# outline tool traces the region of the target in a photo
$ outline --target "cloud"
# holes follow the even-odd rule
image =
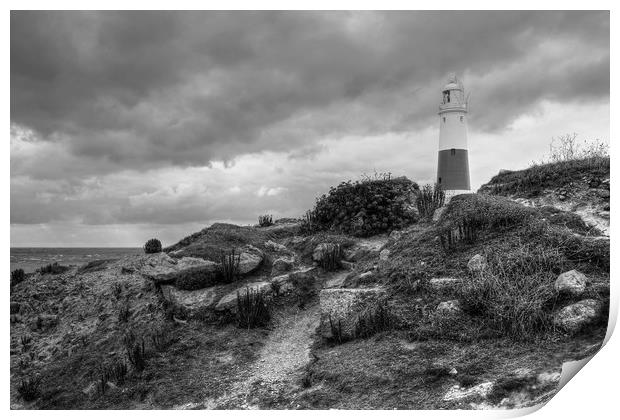
[[[418,181],[432,180],[436,142],[436,114],[440,88],[449,72],[457,71],[471,93],[470,134],[492,141],[510,138],[523,118],[533,118],[541,124],[553,117],[548,113],[577,109],[609,113],[609,12],[480,12],[118,12],[12,11],[11,20],[11,222],[17,225],[76,224],[97,226],[146,223],[159,226],[196,224],[214,220],[249,221],[262,212],[285,216],[298,215],[333,184],[375,169],[405,174]],[[508,165],[486,156],[479,166]]]

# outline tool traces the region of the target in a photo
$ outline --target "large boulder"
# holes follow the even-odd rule
[[[559,275],[555,283],[555,289],[558,293],[562,293],[574,295],[581,295],[585,291],[587,282],[587,277],[582,273],[576,270],[570,270]]]
[[[259,249],[251,245],[247,245],[240,249],[239,270],[239,274],[244,275],[248,274],[254,271],[262,264],[264,257],[264,253]]]
[[[200,258],[188,257],[184,257],[177,260],[163,253],[159,253],[145,259],[140,269],[140,274],[151,280],[156,284],[165,284],[172,283],[178,279],[190,277],[194,275],[204,277],[212,280],[211,283],[215,283],[220,275],[219,264]],[[206,281],[205,286],[210,282]]]
[[[355,329],[359,318],[371,311],[386,303],[386,297],[385,290],[379,286],[374,288],[360,289],[346,289],[338,288],[321,290],[319,295],[320,301],[321,322],[320,325],[321,335],[326,338],[331,338],[333,335],[332,326],[339,326],[342,337],[353,337],[355,334]]]
[[[269,280],[249,283],[236,289],[222,297],[214,308],[217,311],[225,311],[236,312],[237,308],[237,297],[238,295],[242,297],[246,295],[248,291],[262,293],[267,298],[271,298],[273,294],[273,289]]]
[[[562,309],[555,315],[554,324],[559,328],[567,332],[572,334],[580,332],[582,329],[596,322],[600,319],[602,312],[602,303],[594,299],[586,299],[567,306]]]
[[[164,284],[161,288],[164,300],[170,303],[176,312],[179,312],[189,318],[199,318],[209,311],[213,310],[219,299],[223,294],[224,286],[216,286],[192,291],[180,290],[173,286]]]

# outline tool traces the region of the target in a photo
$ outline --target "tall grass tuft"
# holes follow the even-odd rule
[[[225,283],[230,283],[237,279],[239,274],[240,254],[236,253],[234,248],[227,253],[222,252],[220,256],[220,267],[221,273]]]
[[[422,219],[431,220],[436,210],[444,205],[445,201],[445,193],[439,185],[435,184],[434,186],[428,185],[424,185],[421,190],[416,193],[416,205]]]
[[[40,391],[41,377],[37,376],[35,377],[30,377],[21,380],[20,384],[18,385],[17,390],[19,394],[25,401],[29,402],[34,400],[40,396]]]
[[[316,213],[309,209],[301,219],[300,230],[300,234],[307,235],[312,234],[320,230],[320,227],[317,220]]]
[[[269,308],[265,300],[263,295],[260,291],[251,289],[247,286],[245,293],[241,293],[237,292],[237,326],[240,328],[252,328],[263,327],[267,325],[271,319]]]
[[[145,348],[144,340],[138,341],[135,335],[131,330],[125,334],[124,339],[123,339],[125,348],[128,359],[133,367],[137,372],[141,372],[145,369],[146,365],[147,355]]]
[[[260,227],[268,227],[273,225],[273,220],[272,215],[260,215],[258,218],[258,222]]]
[[[10,281],[10,285],[13,286],[22,282],[25,280],[25,273],[23,269],[16,269],[11,272]]]
[[[386,306],[382,305],[378,305],[378,306],[366,312],[358,317],[355,328],[355,338],[367,338],[378,333],[391,330],[394,326],[394,321],[392,315]]]
[[[340,269],[342,266],[341,262],[342,256],[342,250],[340,245],[336,244],[328,243],[323,250],[319,264],[324,270],[329,271],[334,271]]]

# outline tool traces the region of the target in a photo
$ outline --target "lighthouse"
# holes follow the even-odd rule
[[[437,183],[446,193],[447,199],[455,195],[470,192],[470,185],[467,138],[467,110],[468,106],[463,85],[454,74],[449,77],[448,83],[442,88],[442,100],[439,106],[439,117],[440,127],[438,161]]]

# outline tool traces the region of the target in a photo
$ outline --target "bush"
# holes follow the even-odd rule
[[[265,227],[272,226],[273,224],[273,220],[272,215],[262,215],[258,217],[259,226],[261,227]]]
[[[428,185],[423,186],[416,196],[416,205],[421,218],[431,220],[436,210],[444,205],[445,201],[445,193],[437,183],[434,186]]]
[[[559,250],[542,247],[523,246],[512,251],[501,253],[489,249],[485,253],[487,264],[486,268],[458,286],[457,293],[464,310],[472,315],[481,317],[488,327],[503,335],[523,340],[530,339],[536,335],[551,330],[553,302],[555,296],[554,283],[558,273],[565,269],[566,260]]]
[[[220,266],[221,274],[223,278],[225,283],[230,283],[237,279],[239,272],[240,254],[236,254],[234,247],[232,250],[227,253],[222,252],[220,258]]]
[[[162,252],[162,246],[161,242],[157,239],[153,238],[154,239],[150,239],[145,243],[144,248],[145,253],[148,254],[158,253]]]
[[[536,214],[536,210],[521,205],[505,198],[476,194],[464,194],[453,197],[438,222],[438,229],[442,246],[445,249],[453,248],[460,242],[475,243],[482,232],[496,232],[505,230],[525,224]]]
[[[20,383],[17,388],[17,391],[22,398],[26,401],[32,401],[39,397],[40,392],[41,377],[30,377],[30,378],[22,379]]]
[[[50,274],[54,275],[61,274],[69,270],[69,267],[60,265],[56,262],[53,263],[42,267],[37,270],[42,274]]]
[[[354,182],[348,181],[330,189],[329,193],[318,198],[314,208],[310,214],[313,220],[313,227],[323,230],[333,230],[357,236],[368,236],[401,228],[416,221],[416,215],[412,210],[415,194],[418,190],[418,185],[404,177],[392,179],[389,174],[379,178],[367,179]]]
[[[20,268],[20,269],[13,270],[11,273],[10,281],[10,285],[12,286],[20,283],[24,281],[25,279],[25,274],[24,270]]]
[[[266,326],[270,320],[270,314],[269,309],[261,292],[252,290],[248,287],[243,295],[237,292],[237,326],[240,328],[253,328]]]

